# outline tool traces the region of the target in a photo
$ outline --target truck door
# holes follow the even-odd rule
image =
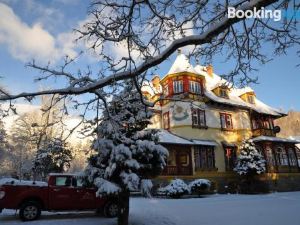
[[[56,176],[55,179],[54,184],[49,187],[49,205],[51,210],[65,210],[76,209],[74,195],[75,197],[75,191],[76,191],[74,187],[72,187],[72,176]]]
[[[95,188],[89,187],[83,187],[83,184],[81,178],[75,178],[74,176],[73,181],[73,185],[75,188],[76,189],[75,194],[74,201],[75,199],[75,204],[77,209],[93,209],[97,208],[96,205],[96,199]]]

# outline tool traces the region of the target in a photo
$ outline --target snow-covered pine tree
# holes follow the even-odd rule
[[[70,167],[70,163],[72,160],[72,153],[70,149],[64,141],[59,138],[54,138],[54,139],[46,141],[42,146],[41,148],[37,150],[37,153],[35,158],[33,162],[33,169],[36,173],[38,171],[43,178],[45,178],[46,177],[48,173],[55,172],[59,173],[64,172],[66,172]]]
[[[240,153],[237,159],[237,163],[234,169],[239,175],[245,175],[249,177],[253,176],[257,174],[261,174],[265,172],[266,170],[266,166],[264,158],[261,153],[257,150],[255,145],[253,141],[251,140],[247,140],[242,143]]]
[[[168,151],[163,146],[159,145],[155,130],[146,129],[149,124],[152,113],[150,109],[141,101],[141,97],[137,90],[131,84],[127,83],[124,89],[119,94],[114,96],[100,120],[101,121],[97,129],[98,136],[93,145],[95,152],[89,159],[89,164],[85,171],[88,181],[95,184],[98,188],[97,195],[114,195],[118,196],[118,225],[128,225],[129,201],[130,191],[139,189],[147,193],[152,186],[148,179],[156,176],[160,174],[166,164],[166,159],[168,155]]]

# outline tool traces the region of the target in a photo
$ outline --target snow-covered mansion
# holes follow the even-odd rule
[[[188,179],[198,177],[211,179],[219,185],[226,186],[231,179],[237,179],[233,169],[242,140],[252,139],[263,154],[267,162],[267,173],[264,177],[277,185],[279,189],[292,189],[296,186],[300,187],[300,150],[296,148],[297,141],[276,137],[276,133],[280,132],[280,127],[274,126],[274,120],[287,115],[282,112],[265,104],[258,99],[254,91],[249,86],[241,89],[232,87],[227,81],[215,74],[211,65],[205,66],[197,65],[193,67],[186,56],[179,52],[175,61],[169,71],[164,77],[154,76],[151,81],[143,86],[143,93],[152,101],[157,101],[154,109],[155,113],[152,119],[153,123],[152,127],[161,129],[160,136],[160,141],[169,151],[168,165],[160,178],[180,177]]]

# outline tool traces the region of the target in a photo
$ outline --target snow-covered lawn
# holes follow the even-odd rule
[[[265,195],[213,195],[205,198],[183,199],[155,199],[131,198],[130,224],[135,225],[254,225],[282,225],[286,224],[291,225],[296,225],[300,224],[300,192],[289,192],[285,193],[276,193]],[[32,225],[111,225],[116,224],[116,219],[109,219],[96,216],[93,212],[77,213],[79,212],[69,213],[45,213],[44,211],[40,220],[28,223]],[[7,225],[22,224],[16,216],[14,211],[8,210],[4,210],[0,217],[0,225]]]

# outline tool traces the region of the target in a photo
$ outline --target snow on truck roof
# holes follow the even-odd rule
[[[49,173],[49,176],[76,176],[79,174],[69,173]]]
[[[19,186],[31,186],[44,187],[48,186],[48,183],[40,181],[34,181],[24,180],[20,180],[12,178],[4,178],[0,179],[0,186],[6,185]]]

